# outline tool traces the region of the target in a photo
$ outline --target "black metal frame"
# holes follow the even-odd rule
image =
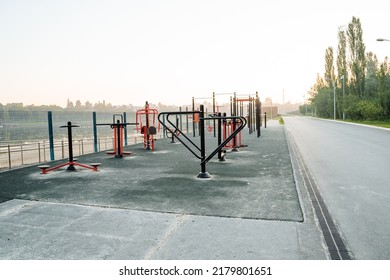
[[[236,116],[225,117],[217,116],[204,117],[204,106],[200,105],[200,111],[172,112],[163,112],[158,115],[158,120],[164,127],[166,129],[172,133],[176,139],[182,143],[195,157],[201,160],[201,172],[196,176],[199,178],[210,178],[209,174],[206,170],[206,166],[207,162],[211,160],[217,153],[221,151],[224,146],[231,140],[245,127],[247,122],[244,117]],[[218,142],[219,146],[208,156],[206,157],[205,133],[204,124],[205,120],[218,120],[219,126],[221,126],[221,120],[226,120],[231,119],[234,121],[238,119],[241,120],[241,124],[237,127],[235,129],[227,139],[221,143]],[[174,115],[180,115],[182,114],[199,114],[200,147],[196,144],[187,136],[170,120],[169,121],[169,116]],[[174,129],[166,125],[162,119],[161,121],[161,116],[164,116],[167,121]],[[183,136],[193,147],[192,148],[179,137],[179,135]],[[179,132],[178,135],[174,132]],[[200,155],[197,153],[200,152]]]

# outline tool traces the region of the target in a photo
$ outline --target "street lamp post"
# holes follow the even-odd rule
[[[334,120],[336,120],[336,86],[335,82],[333,82],[333,86],[334,100]]]
[[[334,111],[334,120],[336,120],[336,85],[335,81],[330,80],[332,79],[327,79],[330,83],[331,81],[333,85],[334,103],[333,109]]]
[[[343,95],[342,108],[343,120],[345,120],[345,113],[344,108],[345,104],[344,100],[345,90],[345,76],[343,75],[342,74],[341,78],[343,81]]]

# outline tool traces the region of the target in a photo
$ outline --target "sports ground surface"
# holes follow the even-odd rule
[[[132,154],[119,160],[103,152],[78,157],[78,163],[100,162],[99,172],[80,168],[75,173],[60,169],[42,175],[36,165],[0,173],[0,259],[315,259],[325,259],[330,256],[324,245],[324,239],[318,227],[301,174],[284,128],[275,121],[270,123],[258,139],[255,134],[243,133],[243,143],[249,145],[238,152],[227,152],[226,162],[221,162],[215,157],[207,165],[207,171],[211,174],[211,179],[199,179],[200,160],[196,158],[180,143],[170,143],[169,138],[156,141],[155,151],[145,151],[142,144],[126,147]],[[208,133],[206,145],[209,153],[216,147],[216,140]],[[54,167],[64,161],[49,162]]]

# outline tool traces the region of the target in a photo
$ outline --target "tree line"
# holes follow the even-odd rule
[[[339,27],[338,34],[338,45],[335,53],[333,46],[328,47],[325,51],[325,69],[323,77],[317,73],[317,78],[315,83],[311,88],[309,92],[309,104],[300,107],[301,113],[314,114],[319,117],[330,118],[335,115],[338,119],[367,120],[375,120],[390,119],[390,66],[388,56],[381,63],[373,52],[366,52],[366,47],[363,40],[363,32],[361,22],[359,18],[353,17],[346,29]],[[336,101],[336,110],[334,110],[334,101]]]

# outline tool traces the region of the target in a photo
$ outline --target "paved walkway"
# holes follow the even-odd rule
[[[212,179],[199,179],[195,177],[200,170],[200,161],[187,151],[182,144],[171,144],[167,139],[157,141],[155,152],[145,151],[141,145],[129,146],[132,154],[129,158],[117,159],[100,153],[79,157],[79,163],[102,162],[99,172],[84,169],[77,172],[55,171],[44,175],[39,173],[39,169],[35,166],[0,173],[0,259],[251,259],[327,259],[328,255],[322,235],[318,227],[294,154],[290,156],[288,141],[283,127],[276,122],[270,122],[267,129],[263,129],[261,138],[244,133],[243,142],[249,146],[227,154],[228,162],[220,162],[215,158],[206,167]],[[208,150],[217,145],[210,134],[207,139]],[[59,162],[51,162],[52,167]]]

